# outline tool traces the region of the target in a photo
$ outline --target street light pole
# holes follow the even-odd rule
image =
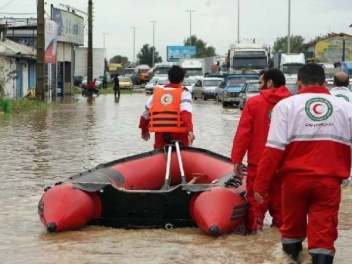
[[[240,0],[238,0],[238,14],[237,29],[237,43],[240,43]]]
[[[152,55],[152,68],[154,68],[155,60],[155,23],[157,23],[157,21],[151,21],[152,24],[153,22],[153,40]]]
[[[132,60],[134,65],[135,61],[135,33],[136,27],[132,27],[133,31],[133,59]]]
[[[190,46],[192,46],[192,12],[195,12],[195,10],[187,10],[185,11],[189,12],[190,16]]]
[[[290,35],[291,37],[290,30],[290,26],[291,22],[290,24],[291,16],[291,0],[288,0],[288,6],[289,4],[288,9],[288,34],[287,49],[287,53],[290,53],[291,47],[290,48],[291,44],[291,42]]]
[[[103,41],[104,55],[104,75],[106,71],[106,54],[105,39],[105,35],[106,35],[108,34],[104,32],[103,34],[102,32],[103,36]]]

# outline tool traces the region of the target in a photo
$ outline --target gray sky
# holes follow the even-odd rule
[[[214,47],[218,55],[224,55],[227,51],[230,44],[237,41],[237,5],[240,1],[240,41],[248,41],[255,38],[256,42],[272,46],[277,37],[282,37],[288,34],[288,0],[138,0],[93,0],[94,6],[93,46],[103,48],[103,33],[107,33],[105,37],[106,54],[108,59],[116,55],[127,56],[131,61],[133,56],[133,26],[137,27],[136,32],[136,46],[135,50],[136,55],[144,44],[152,44],[153,34],[153,27],[152,20],[156,20],[155,29],[155,45],[164,61],[166,58],[166,46],[183,45],[183,40],[190,35],[190,13],[185,10],[192,10],[192,33]],[[291,0],[291,35],[301,35],[308,41],[320,35],[324,35],[331,32],[352,34],[352,29],[348,26],[352,24],[352,0]],[[0,17],[36,17],[36,0],[0,0]],[[50,14],[50,3],[59,8],[61,4],[70,5],[83,11],[87,11],[88,0],[47,0],[46,11]],[[9,13],[35,13],[31,15],[15,15]],[[84,41],[87,43],[87,34]]]

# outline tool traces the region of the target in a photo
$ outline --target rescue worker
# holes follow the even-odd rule
[[[337,226],[339,205],[341,198],[341,180],[348,178],[350,173],[352,132],[352,105],[345,101],[331,95],[325,86],[325,78],[324,69],[317,64],[311,63],[303,66],[299,69],[297,78],[298,94],[283,100],[274,107],[267,142],[260,161],[254,186],[255,198],[259,203],[263,203],[270,190],[270,183],[276,180],[277,176],[283,177],[282,192],[282,208],[283,224],[280,229],[283,251],[289,256],[297,261],[302,248],[302,242],[307,235],[308,241],[308,250],[312,257],[312,264],[328,264],[333,262],[335,252],[334,243],[338,236]]]
[[[334,86],[330,91],[331,94],[336,96],[348,102],[352,103],[352,92],[348,89],[349,83],[349,75],[343,72],[336,72],[334,76],[333,86]],[[343,182],[342,186],[345,186],[349,184],[352,180],[352,174],[351,175],[350,173],[350,178],[345,180],[343,180]],[[352,173],[352,168],[351,169],[351,173]]]
[[[173,65],[168,71],[168,78],[170,83],[166,84],[165,87],[155,87],[153,93],[148,100],[144,110],[140,118],[139,128],[141,128],[141,138],[145,140],[150,140],[150,132],[155,132],[155,136],[154,149],[161,148],[175,140],[179,140],[181,145],[190,146],[195,138],[193,133],[192,112],[192,100],[191,93],[186,88],[181,86],[185,77],[185,70],[179,66]]]
[[[243,176],[242,169],[242,162],[247,151],[247,164],[248,162],[246,183],[247,191],[247,197],[249,204],[248,212],[245,220],[246,234],[254,234],[263,229],[263,223],[265,214],[268,209],[273,219],[271,226],[279,228],[282,224],[281,213],[281,182],[278,180],[274,182],[270,193],[271,197],[267,200],[265,204],[260,204],[255,200],[253,189],[254,181],[257,175],[257,167],[264,148],[270,124],[270,119],[272,108],[281,100],[292,95],[289,90],[285,87],[285,75],[278,69],[272,68],[262,72],[259,78],[260,94],[249,98],[245,104],[233,142],[231,157],[234,167],[234,172],[235,176],[242,181]]]
[[[352,93],[349,89],[348,87],[349,85],[349,77],[346,73],[342,72],[338,72],[334,75],[334,79],[333,86],[334,86],[330,91],[331,94],[344,99],[345,100],[351,103],[352,103]]]

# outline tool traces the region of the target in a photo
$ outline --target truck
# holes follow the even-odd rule
[[[171,63],[155,63],[154,68],[152,69],[149,78],[150,76],[150,79],[155,76],[167,76],[169,70],[173,64]]]
[[[185,69],[186,73],[186,77],[196,78],[203,77],[203,76],[205,72],[205,59],[203,58],[198,58],[200,59],[194,58],[192,59],[180,59],[179,62],[179,66],[180,66]]]
[[[134,69],[134,74],[132,78],[133,84],[140,85],[147,83],[149,81],[149,77],[148,72],[150,71],[150,67],[148,65],[144,64],[140,65],[137,65]]]
[[[350,76],[348,77],[351,78],[352,78],[352,61],[345,61],[341,62],[341,70]]]
[[[204,73],[205,75],[212,74],[218,74],[220,75],[226,73],[226,58],[227,57],[223,56],[215,55],[217,56],[213,56],[204,58]]]
[[[286,77],[291,76],[289,77],[296,76],[298,72],[298,69],[306,63],[304,53],[275,53],[273,59],[273,65],[275,68],[279,68],[285,75]]]
[[[228,52],[227,60],[228,66],[228,74],[235,73],[239,73],[245,71],[252,71],[258,73],[262,70],[268,67],[268,62],[269,58],[267,48],[264,44],[250,43],[236,43],[230,45]]]
[[[107,65],[108,69],[108,73],[110,74],[110,78],[113,79],[117,76],[116,75],[120,76],[124,76],[125,75],[124,68],[122,65],[123,64],[115,63],[110,63]]]

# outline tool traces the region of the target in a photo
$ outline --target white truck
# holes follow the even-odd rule
[[[228,73],[234,73],[238,72],[251,70],[257,72],[259,72],[264,69],[268,67],[268,53],[267,48],[265,45],[254,43],[243,43],[237,44],[231,44],[228,53],[228,62],[229,64]]]
[[[289,77],[296,76],[298,72],[298,69],[306,63],[305,59],[305,55],[302,53],[276,53],[273,58],[274,66],[275,68],[279,68],[284,73],[286,77],[291,76]]]
[[[186,73],[186,77],[197,78],[203,77],[204,74],[206,69],[205,68],[205,60],[204,58],[196,59],[198,58],[194,58],[192,59],[180,59],[179,62],[179,66],[180,66],[185,69]]]

